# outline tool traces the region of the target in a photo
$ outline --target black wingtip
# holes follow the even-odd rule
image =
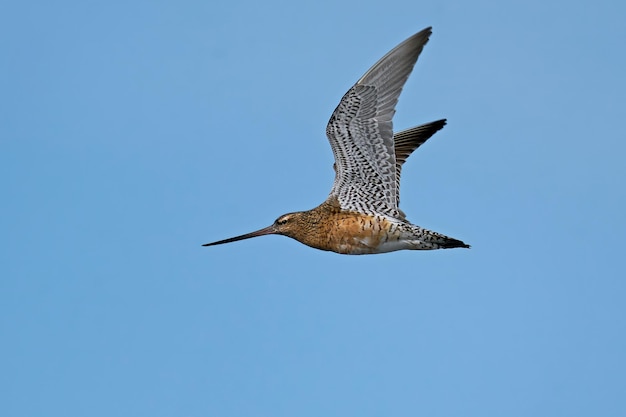
[[[437,120],[433,122],[429,123],[432,125],[438,129],[436,130],[439,130],[443,128],[447,123],[447,119],[444,118],[444,119]]]

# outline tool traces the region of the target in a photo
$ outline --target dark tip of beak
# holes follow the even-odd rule
[[[254,232],[222,240],[210,243],[204,244],[201,246],[211,246],[223,244],[237,241],[251,238],[266,235],[273,234],[277,233],[272,225]]]

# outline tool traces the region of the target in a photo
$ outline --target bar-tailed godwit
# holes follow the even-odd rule
[[[374,254],[406,249],[423,250],[469,247],[465,242],[411,224],[399,208],[399,185],[402,166],[411,153],[445,125],[445,119],[429,123],[394,134],[392,128],[392,120],[400,93],[431,33],[430,27],[410,37],[388,53],[369,69],[343,97],[328,122],[326,133],[334,154],[335,180],[329,196],[321,205],[311,210],[282,215],[270,226],[251,233],[202,245],[211,246],[264,235],[275,234],[287,236],[313,248],[345,254]]]

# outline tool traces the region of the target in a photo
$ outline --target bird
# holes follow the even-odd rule
[[[335,177],[330,194],[324,202],[311,210],[288,213],[279,217],[269,226],[253,232],[203,245],[213,246],[270,234],[287,236],[313,248],[350,255],[375,254],[403,250],[427,250],[471,247],[464,242],[410,223],[399,206],[399,186],[402,167],[410,154],[445,125],[445,118],[393,134],[392,120],[400,93],[432,32],[432,28],[428,27],[410,37],[395,47],[371,67],[345,94],[331,116],[325,131],[333,152]]]

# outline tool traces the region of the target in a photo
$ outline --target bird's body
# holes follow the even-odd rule
[[[343,254],[368,254],[388,252],[405,249],[436,249],[444,247],[461,247],[466,246],[461,242],[421,228],[403,220],[380,214],[367,214],[342,210],[335,200],[327,200],[319,206],[309,211],[292,213],[282,216],[277,220],[280,234],[293,238],[307,245],[318,249],[337,252]]]
[[[427,28],[409,38],[391,51],[380,60],[346,93],[333,113],[327,127],[327,135],[335,157],[335,181],[330,194],[326,201],[312,210],[291,213],[281,216],[269,227],[247,234],[203,245],[211,246],[268,234],[285,235],[311,247],[343,254],[374,254],[406,249],[421,250],[463,247],[470,247],[461,241],[425,229],[408,222],[399,207],[399,184],[402,165],[413,151],[445,125],[445,120],[439,120],[394,134],[392,128],[392,119],[400,92],[432,30]]]

